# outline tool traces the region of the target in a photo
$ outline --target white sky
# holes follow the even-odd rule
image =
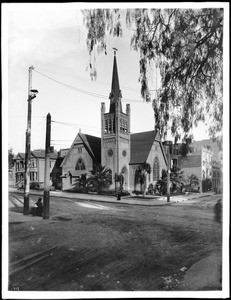
[[[32,72],[32,88],[39,91],[38,95],[32,102],[32,120],[31,149],[45,148],[45,132],[46,116],[49,112],[53,121],[76,124],[72,127],[55,123],[52,123],[51,132],[51,140],[56,150],[70,146],[80,128],[83,133],[100,136],[100,103],[105,102],[108,109],[109,99],[93,97],[69,88],[39,74],[36,70],[54,79],[63,83],[85,91],[92,92],[108,97],[111,85],[113,58],[112,46],[120,50],[117,53],[117,61],[120,83],[123,99],[133,99],[137,101],[122,102],[124,109],[127,102],[131,104],[131,132],[136,132],[153,130],[154,124],[152,105],[143,102],[140,96],[140,86],[138,82],[139,72],[139,54],[130,50],[130,39],[126,33],[122,39],[108,39],[108,55],[97,56],[97,80],[93,82],[90,78],[89,73],[86,69],[89,63],[89,57],[86,44],[86,31],[82,21],[82,16],[79,4],[63,4],[59,3],[51,4],[23,3],[25,4],[5,4],[5,20],[4,24],[6,31],[5,40],[6,44],[5,51],[8,61],[7,69],[8,73],[8,87],[7,91],[8,101],[8,146],[13,148],[14,153],[25,152],[25,137],[27,118],[28,70],[31,65],[36,69]],[[204,128],[200,127],[194,131],[194,139],[199,140],[208,137]]]

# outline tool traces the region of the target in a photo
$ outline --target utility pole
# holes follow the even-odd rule
[[[168,159],[167,174],[167,202],[170,202],[170,147],[169,150],[168,155]]]
[[[32,70],[35,68],[33,66],[29,67],[29,72],[28,93],[28,112],[27,125],[26,136],[25,157],[25,164],[24,185],[24,201],[23,214],[28,216],[29,212],[29,202],[30,182],[30,159],[31,139],[31,123],[32,105],[31,106],[32,99],[36,98],[36,94],[39,92],[37,90],[33,90],[31,89],[32,83]]]
[[[50,201],[50,147],[51,127],[51,117],[50,113],[47,114],[46,131],[45,151],[45,162],[44,181],[44,191],[43,210],[43,219],[49,219]]]
[[[167,149],[167,153],[168,151],[167,156],[167,202],[170,202],[170,175],[171,171],[170,169],[171,165],[170,167],[171,161],[171,152],[172,142],[170,141],[165,141],[164,144],[169,147]]]

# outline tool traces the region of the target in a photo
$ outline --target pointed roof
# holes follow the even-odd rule
[[[112,77],[111,92],[109,97],[110,99],[110,108],[109,113],[115,112],[115,102],[119,100],[120,100],[121,96],[122,97],[120,88],[119,84],[119,80],[117,66],[116,55],[116,51],[114,51],[114,57],[113,68]],[[121,107],[121,113],[122,111],[122,105]]]
[[[37,150],[31,151],[31,155],[35,157],[36,158],[45,158],[45,150],[41,149],[42,150]],[[57,156],[59,156],[55,153],[49,153],[50,160],[51,159],[57,159]]]
[[[25,153],[23,153],[19,152],[15,157],[14,159],[17,160],[17,159],[21,159],[25,160]]]
[[[147,159],[153,145],[154,141],[158,141],[160,144],[161,150],[163,154],[166,163],[167,163],[167,159],[161,143],[159,132],[155,130],[151,131],[136,133],[130,135],[131,147],[131,155],[130,164],[140,164],[145,163]]]
[[[30,152],[30,158],[34,157],[35,158],[40,158],[44,159],[45,157],[45,150],[41,150],[43,149],[39,150],[35,150]],[[16,157],[14,158],[17,159],[21,159],[25,160],[25,153],[18,153]],[[55,153],[50,153],[49,155],[51,159],[57,159],[57,156],[59,156]]]
[[[64,165],[73,148],[76,143],[82,143],[89,154],[96,163],[101,163],[101,138],[85,134],[79,132],[75,138],[70,148],[61,164],[61,168]]]

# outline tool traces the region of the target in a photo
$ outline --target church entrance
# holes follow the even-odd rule
[[[121,174],[123,175],[124,179],[123,188],[124,190],[128,190],[128,171],[126,166],[125,165],[122,169]]]

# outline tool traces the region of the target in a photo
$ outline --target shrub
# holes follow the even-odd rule
[[[38,182],[31,182],[30,185],[30,189],[38,190],[42,190],[43,188],[43,186]]]

